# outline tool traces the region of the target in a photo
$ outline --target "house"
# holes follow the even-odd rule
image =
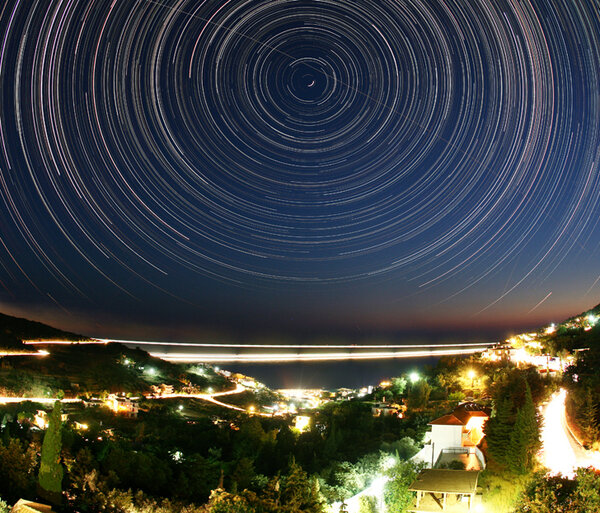
[[[34,417],[34,424],[42,430],[47,429],[49,422],[49,413],[44,410],[37,410],[37,411]],[[68,413],[61,413],[61,422],[68,422]]]
[[[374,417],[387,416],[395,416],[399,418],[403,418],[406,407],[405,405],[401,405],[389,403],[385,402],[374,403],[371,408],[372,413]]]
[[[136,418],[138,414],[139,408],[139,404],[137,400],[130,398],[122,396],[118,396],[114,394],[110,394],[106,402],[105,403],[110,409],[116,413],[124,415],[131,418]]]
[[[483,427],[489,417],[489,413],[475,403],[468,402],[460,405],[451,413],[443,416],[430,422],[431,431],[426,434],[426,446],[413,457],[413,461],[424,462],[431,468],[447,465],[457,460],[462,462],[467,470],[479,470],[485,468],[485,459],[478,446],[484,436]]]

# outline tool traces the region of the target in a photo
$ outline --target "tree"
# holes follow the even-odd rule
[[[319,490],[318,480],[309,478],[305,471],[296,463],[292,462],[288,476],[283,481],[279,500],[281,512],[292,513],[322,513],[325,509],[325,502]]]
[[[484,427],[489,454],[495,463],[501,466],[507,465],[507,450],[513,426],[513,403],[509,396],[504,398],[499,398],[494,401],[494,412],[492,416],[486,423]]]
[[[359,496],[359,513],[378,513],[377,502],[377,498],[373,496]]]
[[[252,503],[252,502],[256,502],[256,497],[251,492],[247,495],[252,495],[252,498],[246,496],[246,494],[232,494],[220,489],[215,489],[211,494],[209,502],[205,508],[207,513],[254,513],[256,510]]]
[[[412,505],[413,497],[412,493],[408,489],[410,485],[416,478],[418,473],[422,467],[418,466],[408,460],[407,462],[399,462],[389,469],[387,473],[389,480],[386,484],[384,490],[384,499],[387,510],[397,513],[403,513]]]
[[[24,496],[30,495],[35,492],[35,468],[37,464],[37,453],[39,446],[32,444],[27,448],[24,448],[20,441],[16,439],[8,438],[8,442],[0,443],[0,492],[4,498],[13,502]]]
[[[535,462],[535,457],[540,445],[538,420],[529,385],[526,382],[525,399],[523,406],[518,410],[516,420],[510,437],[507,455],[507,462],[509,467],[513,472],[522,474],[532,469]]]
[[[40,467],[38,477],[38,493],[52,504],[57,505],[61,503],[62,495],[62,487],[63,469],[60,460],[60,456],[62,445],[61,432],[62,428],[61,417],[61,405],[59,401],[56,401],[49,419],[48,427],[46,430],[43,440]]]
[[[431,391],[431,387],[424,379],[420,379],[419,381],[411,386],[409,390],[407,399],[408,405],[411,409],[421,409],[426,407],[428,402]]]
[[[521,496],[514,513],[587,513],[600,511],[600,476],[592,470],[579,468],[574,479],[570,479],[560,476],[548,476],[541,472],[535,475],[526,489]]]
[[[568,479],[561,476],[546,476],[541,473],[537,473],[534,477],[526,489],[521,496],[514,513],[564,513],[571,512],[570,505],[570,496],[574,487],[572,482]]]
[[[597,421],[597,405],[595,402],[591,387],[587,387],[585,393],[581,415],[582,419],[582,423],[586,436],[590,442],[591,445],[598,440],[599,433]]]
[[[395,398],[400,398],[404,393],[406,388],[407,382],[406,378],[400,377],[396,377],[391,379],[391,383],[390,390]]]

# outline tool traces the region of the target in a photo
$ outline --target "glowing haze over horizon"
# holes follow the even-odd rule
[[[6,0],[0,10],[0,310],[99,337],[202,340],[251,333],[352,338],[508,331],[563,319],[600,303],[600,291],[600,21],[597,2],[576,0],[540,1],[441,0],[379,1],[118,0]]]

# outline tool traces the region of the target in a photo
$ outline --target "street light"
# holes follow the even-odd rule
[[[472,369],[468,371],[468,376],[471,380],[471,388],[475,387],[474,386],[474,380],[476,376],[476,374],[474,370]]]
[[[420,375],[416,372],[412,372],[409,374],[409,378],[412,383],[416,383],[420,379]]]

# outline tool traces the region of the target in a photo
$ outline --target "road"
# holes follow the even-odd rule
[[[190,399],[201,399],[226,408],[234,410],[248,413],[247,409],[220,401],[218,398],[243,392],[247,389],[243,385],[239,384],[233,389],[212,393],[186,394],[181,393],[165,394],[158,397],[151,395],[146,396],[146,399],[169,399],[173,398]],[[57,399],[53,398],[35,397],[0,397],[0,404],[15,403],[19,403],[28,401],[45,404],[53,404]],[[82,399],[62,399],[61,403],[73,403],[82,402]],[[273,415],[269,413],[252,412],[261,416],[271,417]]]
[[[591,466],[600,470],[600,452],[585,450],[570,430],[567,422],[565,405],[567,393],[565,389],[562,389],[553,396],[543,411],[543,424],[541,436],[542,443],[541,460],[551,474],[562,474],[568,477],[573,477],[577,468]]]
[[[156,398],[161,399],[178,398],[187,399],[194,398],[204,400],[226,408],[239,411],[248,412],[247,409],[234,405],[223,402],[215,398],[241,393],[247,390],[242,384],[237,384],[236,388],[229,390],[220,392],[210,393],[188,394],[179,393],[165,394]],[[271,414],[255,412],[255,414],[262,416],[272,416]],[[147,396],[146,399],[154,399],[157,397]]]
[[[394,359],[454,355],[465,355],[483,352],[495,343],[457,343],[397,345],[391,344],[377,345],[355,344],[225,344],[207,343],[185,343],[162,341],[145,341],[101,339],[94,339],[82,342],[63,340],[24,340],[23,344],[42,346],[60,345],[121,343],[133,348],[145,346],[152,356],[177,363],[201,362],[206,363],[268,363],[361,360]]]

